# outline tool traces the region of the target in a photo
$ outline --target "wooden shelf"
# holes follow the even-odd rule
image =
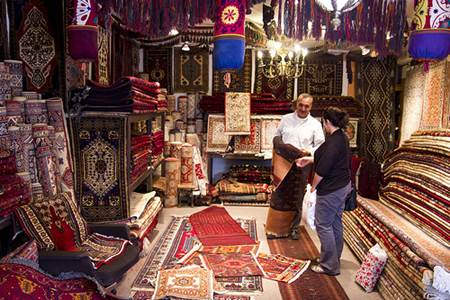
[[[81,116],[97,116],[102,117],[100,116],[119,117],[128,117],[129,121],[134,122],[143,121],[147,120],[152,119],[157,116],[163,115],[167,111],[163,110],[165,111],[157,111],[145,113],[136,113],[122,112],[92,111],[84,111]]]
[[[134,191],[142,182],[150,176],[153,171],[153,168],[149,167],[148,168],[145,172],[144,172],[133,182],[129,185],[129,189],[130,191]]]

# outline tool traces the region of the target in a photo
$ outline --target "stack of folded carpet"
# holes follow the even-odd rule
[[[89,88],[87,97],[82,99],[80,104],[85,110],[98,111],[116,111],[142,113],[151,112],[158,110],[159,97],[160,93],[160,86],[158,82],[151,82],[135,77],[123,77],[108,87],[95,82],[89,81],[87,85]],[[164,103],[163,98],[160,102]]]
[[[219,198],[224,205],[238,205],[261,206],[267,206],[270,199],[270,168],[261,166],[236,165],[231,167],[229,173],[225,175],[223,179],[216,183],[216,188],[219,194]]]
[[[155,197],[156,192],[152,192],[144,194],[133,192],[130,197],[130,217],[127,223],[130,229],[130,235],[137,238],[141,241],[157,224],[158,219],[157,217],[163,206],[161,199],[159,197]]]
[[[283,114],[291,112],[291,105],[292,107],[291,100],[277,99],[271,94],[251,94],[251,113],[262,114]],[[199,105],[201,109],[205,112],[210,113],[224,113],[225,109],[225,94],[216,94],[212,96],[203,96],[201,100]]]
[[[160,94],[157,95],[157,101],[158,99],[157,106],[157,110],[160,111],[167,111],[168,107],[167,90],[168,89],[162,88],[160,90]]]
[[[144,134],[144,135],[135,136],[131,137],[131,167],[132,165],[131,174],[131,180],[132,182],[136,179],[143,173],[148,170],[149,165],[151,160],[152,152],[152,137],[149,135]]]
[[[434,238],[450,248],[450,135],[450,131],[429,131],[416,133],[400,147],[395,150],[387,157],[382,170],[384,177],[385,186],[380,190],[380,201],[402,215]]]
[[[440,283],[439,276],[432,278],[440,267],[450,271],[450,253],[448,249],[449,203],[449,158],[450,148],[449,131],[422,131],[415,134],[388,157],[383,167],[385,185],[380,193],[380,202],[358,197],[358,209],[344,213],[343,219],[344,227],[344,239],[361,262],[370,248],[377,243],[388,253],[388,261],[377,285],[379,291],[384,299],[421,299],[425,297],[434,297],[439,294],[450,297],[448,293],[433,288]]]
[[[152,133],[152,156],[153,160],[157,160],[161,155],[163,153],[164,147],[164,134],[162,130],[158,130]]]

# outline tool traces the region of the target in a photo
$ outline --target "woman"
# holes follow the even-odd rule
[[[311,192],[317,191],[317,195],[315,217],[315,223],[317,231],[321,244],[321,251],[319,264],[311,267],[314,272],[323,273],[330,275],[338,275],[340,272],[340,258],[343,247],[343,234],[342,215],[344,208],[346,196],[350,193],[351,189],[349,163],[349,157],[350,153],[349,142],[344,130],[348,123],[349,118],[347,112],[335,107],[329,107],[324,111],[322,120],[324,128],[327,134],[325,141],[315,152],[313,157],[310,156],[297,159],[296,162],[297,166],[302,167],[314,162],[314,176],[311,188]]]

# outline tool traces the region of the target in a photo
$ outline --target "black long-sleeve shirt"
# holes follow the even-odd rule
[[[325,139],[325,142],[315,151],[314,156],[315,172],[323,178],[317,186],[317,195],[323,195],[328,194],[347,185],[350,180],[349,160],[350,154],[349,142],[345,133],[339,129]]]

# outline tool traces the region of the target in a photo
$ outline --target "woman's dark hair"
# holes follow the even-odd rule
[[[349,119],[348,113],[346,111],[336,107],[329,107],[323,111],[323,119],[325,120],[329,120],[332,124],[334,126],[340,128],[344,128],[348,125]]]

